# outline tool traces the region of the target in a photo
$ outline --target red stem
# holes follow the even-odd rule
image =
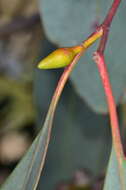
[[[119,169],[120,169],[122,161],[122,159],[124,159],[125,158],[121,141],[119,126],[117,113],[116,108],[115,100],[114,99],[111,86],[107,69],[105,62],[104,56],[104,52],[108,37],[109,31],[110,26],[118,8],[121,1],[122,0],[114,0],[112,5],[106,17],[101,26],[103,30],[103,35],[101,38],[101,39],[98,50],[94,54],[94,59],[97,65],[102,82],[104,89],[107,101],[110,116],[111,128],[112,132],[112,136],[113,142],[119,165]]]
[[[105,62],[104,57],[103,55],[97,52],[95,52],[94,55],[94,59],[97,65],[102,82],[104,89],[107,101],[110,117],[111,126],[113,142],[117,156],[119,162],[121,165],[122,159],[123,158],[124,158],[123,148],[122,146],[120,134],[119,127],[118,118],[117,114],[115,101],[114,98],[112,91],[111,85],[109,79],[109,77],[107,69]]]
[[[103,25],[110,26],[114,16],[115,16],[117,10],[121,1],[122,0],[114,0],[114,1],[110,9],[109,10],[107,15],[103,23]]]
[[[115,15],[120,4],[121,0],[114,0],[114,1],[110,9],[109,10],[107,15],[101,26],[103,29],[103,36],[102,36],[98,50],[101,54],[103,54],[105,49],[106,45],[108,39],[109,29],[111,25],[113,18]]]

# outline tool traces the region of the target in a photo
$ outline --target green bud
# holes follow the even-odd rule
[[[60,48],[56,50],[43,59],[38,65],[38,68],[43,69],[49,69],[60,68],[65,67],[71,63],[74,58],[77,54],[78,53],[82,50],[83,46],[74,46],[76,47],[64,48]]]

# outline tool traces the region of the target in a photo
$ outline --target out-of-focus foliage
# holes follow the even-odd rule
[[[38,6],[36,0],[27,1],[14,0],[10,1],[6,0],[0,0],[0,76],[0,140],[0,180],[0,184],[4,181],[6,176],[8,175],[15,165],[17,161],[21,158],[28,148],[32,141],[36,131],[35,127],[36,115],[35,103],[33,103],[33,72],[36,64],[40,49],[43,34],[38,11]]]
[[[38,182],[38,177],[41,171],[41,168],[43,168],[44,161],[45,155],[46,147],[48,143],[48,140],[51,128],[52,128],[52,123],[55,110],[52,105],[52,107],[50,107],[50,111],[48,113],[45,121],[43,127],[38,135],[34,141],[32,145],[22,160],[16,168],[8,179],[6,183],[2,186],[1,190],[12,190],[16,188],[18,190],[23,190],[21,189],[28,190],[32,190],[36,189],[36,185]],[[18,183],[18,187],[17,185]]]
[[[105,177],[101,176],[99,178],[93,179],[91,173],[84,169],[82,170],[83,169],[79,170],[75,172],[73,177],[70,179],[59,184],[57,188],[55,189],[58,190],[98,190],[102,188],[103,184],[103,178]]]
[[[41,10],[42,19],[47,36],[51,41],[57,44],[61,47],[66,46],[76,45],[86,38],[94,29],[96,25],[102,22],[107,13],[109,7],[111,6],[112,0],[101,1],[97,0],[90,1],[88,0],[62,0],[52,0],[50,3],[50,0],[40,0]],[[125,3],[126,2],[122,1],[116,16],[112,24],[109,40],[106,51],[106,61],[108,64],[110,76],[116,101],[116,103],[119,103],[121,97],[125,87],[126,79],[126,71],[125,66],[126,58],[125,53],[126,45],[124,42],[123,44],[126,31],[126,28],[124,24],[126,15],[125,8]],[[98,74],[97,69],[95,65],[92,60],[92,54],[96,47],[95,45],[94,47],[89,49],[89,50],[86,54],[80,61],[76,68],[72,74],[71,79],[73,83],[78,94],[90,105],[92,109],[98,112],[106,112],[107,108],[104,95],[103,89]]]
[[[29,4],[29,1],[27,0],[21,0],[23,1],[17,0],[11,0],[11,4],[9,0],[0,0],[0,9],[1,19],[0,19],[2,23],[8,22],[9,21],[17,17],[22,16],[29,16],[36,12],[38,12],[38,6],[36,0],[31,0]]]
[[[1,118],[0,122],[3,129],[10,128],[23,127],[35,122],[35,109],[33,104],[32,89],[32,76],[33,70],[40,47],[40,41],[42,38],[42,32],[40,24],[39,19],[37,4],[35,0],[32,0],[29,4],[29,1],[12,0],[11,3],[7,0],[0,0],[0,71],[1,75],[0,82],[0,88],[2,89],[0,92],[0,99],[1,107],[3,104],[3,109],[1,109]]]
[[[28,84],[24,83],[26,82],[22,82],[12,79],[10,79],[6,77],[1,77],[0,80],[0,89],[2,89],[2,91],[0,91],[0,95],[1,103],[4,101],[2,100],[6,101],[6,105],[2,107],[4,108],[4,109],[0,111],[1,115],[0,116],[1,118],[0,123],[0,127],[3,127],[0,130],[4,131],[9,129],[20,128],[21,128],[35,122],[35,110],[33,104],[31,92],[31,89]]]
[[[32,139],[31,139],[29,134],[27,133],[29,132],[20,131],[19,129],[17,130],[12,130],[12,129],[7,131],[3,133],[2,133],[0,141],[0,163],[4,165],[10,165],[17,161],[22,157],[29,147],[31,143]],[[2,171],[1,174],[2,176]]]

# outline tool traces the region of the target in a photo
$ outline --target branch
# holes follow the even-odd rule
[[[101,26],[103,29],[103,36],[102,36],[98,50],[102,55],[104,52],[108,37],[109,31],[113,18],[115,15],[120,4],[121,0],[114,0],[114,1],[110,9],[109,10],[107,15]]]
[[[113,95],[111,86],[107,69],[105,62],[104,56],[98,52],[95,52],[93,58],[97,65],[98,69],[102,82],[106,96],[108,106],[110,117],[111,126],[112,132],[113,141],[118,160],[120,163],[121,165],[121,159],[124,158],[123,148],[122,145],[120,135],[118,119],[117,114],[115,103],[114,97]]]
[[[103,34],[101,38],[101,40],[99,46],[97,50],[94,54],[93,58],[96,63],[101,79],[102,83],[105,93],[108,107],[110,118],[111,127],[113,144],[116,154],[118,163],[118,167],[120,175],[120,178],[122,178],[122,163],[125,158],[125,157],[121,140],[120,133],[118,118],[116,109],[116,105],[113,94],[109,77],[106,64],[105,62],[104,53],[106,45],[108,39],[109,29],[110,27],[115,14],[116,14],[118,8],[121,1],[122,0],[114,0],[112,5],[106,17],[101,26],[103,30]]]

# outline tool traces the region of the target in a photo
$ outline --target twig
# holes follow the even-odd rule
[[[109,29],[111,25],[112,21],[121,1],[122,0],[114,0],[112,5],[108,12],[108,13],[106,17],[101,26],[103,30],[103,35],[101,38],[99,46],[97,50],[94,54],[93,58],[96,63],[101,79],[105,93],[107,101],[108,108],[109,112],[111,125],[112,137],[114,147],[117,158],[118,163],[118,167],[120,175],[120,179],[124,179],[123,178],[122,173],[122,163],[125,158],[122,144],[121,139],[119,125],[117,113],[116,109],[116,105],[113,94],[109,77],[106,64],[105,62],[104,53],[106,45],[108,39]],[[122,180],[120,181],[123,182]],[[123,188],[123,183],[122,186]]]
[[[115,103],[114,97],[113,95],[111,86],[107,69],[104,58],[105,57],[98,52],[95,52],[93,57],[95,62],[96,62],[99,72],[102,82],[106,96],[108,106],[110,117],[111,127],[112,131],[113,141],[115,148],[115,152],[116,150],[117,157],[121,165],[121,161],[124,156],[121,140],[119,128],[119,126],[117,114]]]
[[[111,86],[107,69],[105,62],[104,55],[105,46],[108,38],[108,34],[109,30],[108,30],[112,22],[113,18],[116,13],[117,9],[118,8],[121,1],[122,0],[114,0],[114,1],[106,17],[101,26],[103,30],[103,35],[100,42],[99,47],[97,51],[94,55],[94,59],[97,65],[104,89],[106,95],[108,107],[110,115],[111,125],[112,131],[113,141],[116,151],[118,159],[119,160],[123,157],[124,157],[122,144],[121,141],[120,133],[119,129],[118,118],[116,110],[116,106],[115,101],[113,95]]]
[[[99,53],[103,54],[104,52],[108,37],[109,31],[109,29],[111,25],[113,18],[115,15],[118,8],[120,4],[121,0],[114,0],[112,5],[108,12],[107,16],[106,17],[101,26],[103,30],[103,35],[100,42],[98,50]]]

